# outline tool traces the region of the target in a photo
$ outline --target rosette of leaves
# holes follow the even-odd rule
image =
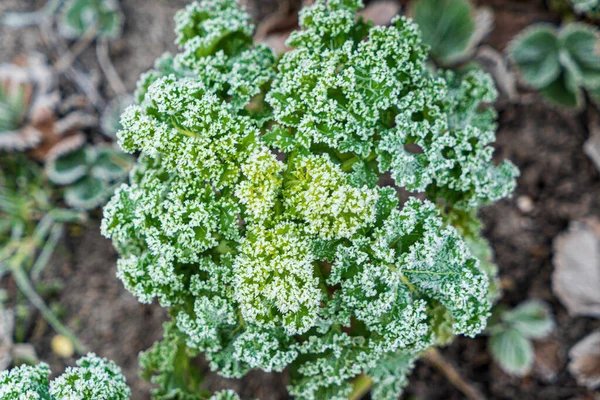
[[[540,92],[547,101],[558,106],[570,108],[581,109],[584,103],[584,89],[595,95],[600,90],[600,54],[598,50],[600,43],[600,35],[597,29],[584,23],[570,23],[558,29],[550,25],[538,24],[528,28],[517,36],[509,46],[509,55],[520,71],[523,81]]]
[[[529,373],[535,361],[535,355],[531,340],[544,338],[553,331],[555,324],[552,314],[548,305],[535,299],[523,303],[511,310],[507,310],[499,306],[495,311],[488,330],[490,336],[488,344],[492,357],[507,374],[518,376],[522,376]]]
[[[64,193],[65,202],[71,207],[78,209],[93,209],[103,204],[114,191],[115,185],[125,178],[132,164],[132,158],[110,145],[97,145],[95,146],[84,146],[56,154],[45,164],[45,171],[49,179],[55,184],[65,186]]]
[[[0,151],[28,151],[31,156],[43,161],[47,158],[49,153],[55,152],[64,147],[71,147],[83,143],[84,137],[81,130],[97,123],[94,117],[77,110],[73,110],[63,115],[58,113],[57,106],[61,100],[60,94],[57,89],[55,72],[48,66],[44,57],[36,53],[13,64],[0,64]]]
[[[48,365],[44,363],[33,366],[26,365],[7,371],[0,372],[0,397],[4,400],[30,399],[51,400],[74,399],[87,400],[128,400],[131,393],[120,368],[113,362],[97,356],[92,352],[77,361],[77,367],[68,367],[63,374],[51,381],[49,377],[51,372]]]
[[[120,37],[122,33],[123,17],[119,4],[117,0],[67,0],[60,10],[58,26],[61,34],[66,38],[75,39],[82,37],[91,29],[95,31],[95,36],[113,39]]]
[[[409,13],[421,31],[422,39],[424,43],[430,46],[430,55],[437,64],[444,66],[452,65],[466,60],[472,55],[476,47],[483,38],[491,30],[493,23],[493,15],[485,9],[477,10],[469,0],[416,0],[411,3]]]
[[[101,232],[112,240],[119,253],[118,277],[142,303],[157,300],[172,313],[164,339],[142,356],[144,375],[159,385],[154,398],[196,399],[200,394],[190,359],[203,352],[211,368],[226,377],[240,378],[253,369],[291,372],[290,394],[300,399],[346,399],[359,384],[372,384],[374,399],[388,399],[399,395],[418,354],[434,344],[448,342],[455,335],[473,336],[484,330],[491,306],[490,283],[494,268],[485,268],[470,247],[469,237],[480,237],[476,222],[463,229],[461,215],[467,213],[476,221],[476,209],[511,194],[518,170],[510,163],[492,164],[495,112],[487,106],[496,96],[491,78],[479,71],[431,74],[425,64],[428,54],[415,24],[400,16],[388,27],[372,27],[355,15],[362,5],[358,0],[318,1],[301,12],[300,28],[287,42],[292,49],[276,63],[268,47],[253,45],[251,17],[232,0],[194,2],[176,16],[179,54],[160,57],[154,69],[141,77],[136,93],[137,103],[124,112],[118,142],[126,152],[142,152],[127,184],[121,185],[105,208]],[[428,200],[412,198],[400,205],[397,188],[426,193]]]

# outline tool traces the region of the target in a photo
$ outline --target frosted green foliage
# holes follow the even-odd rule
[[[378,257],[396,266],[409,289],[416,290],[444,305],[450,312],[453,318],[453,329],[455,334],[474,336],[484,328],[491,305],[487,299],[488,287],[488,276],[479,269],[479,262],[473,257],[455,229],[451,227],[445,227],[434,205],[429,202],[423,203],[413,198],[407,202],[401,211],[393,210],[390,216],[375,233],[374,253]]]
[[[63,374],[55,379],[50,384],[50,392],[56,399],[73,400],[86,400],[90,399],[99,400],[122,400],[129,399],[131,393],[128,387],[119,367],[111,361],[97,357],[95,354],[91,353],[77,361],[77,367],[68,367]]]
[[[589,17],[595,19],[600,18],[600,0],[570,0],[570,1],[575,12],[579,14],[584,14]]]
[[[102,224],[102,233],[111,236],[115,245],[123,256],[118,263],[118,275],[128,289],[136,295],[139,300],[146,303],[157,297],[165,305],[183,301],[184,284],[190,277],[191,271],[187,264],[200,262],[200,253],[220,245],[220,240],[233,239],[239,235],[237,226],[233,223],[239,210],[232,200],[216,195],[198,175],[192,179],[178,175],[171,175],[158,165],[158,161],[145,157],[132,173],[131,184],[120,187],[105,208],[105,217]]]
[[[600,42],[600,35],[595,27],[582,23],[570,23],[558,29],[546,24],[538,24],[526,29],[513,40],[509,47],[510,56],[518,68],[524,81],[535,89],[539,90],[543,97],[551,103],[559,106],[579,109],[583,106],[584,98],[583,90],[594,91],[600,88],[600,55],[597,50]]]
[[[449,111],[447,134],[452,144],[442,149],[444,160],[440,165],[448,163],[449,168],[441,168],[435,172],[435,182],[428,187],[430,197],[443,199],[449,204],[459,208],[474,208],[497,201],[510,195],[516,187],[515,179],[520,171],[509,161],[505,160],[498,166],[494,165],[493,158],[494,149],[490,145],[495,141],[496,111],[488,105],[496,100],[497,94],[492,77],[477,70],[471,70],[460,76],[449,70],[443,75],[448,84],[448,94],[446,98],[446,107]],[[443,135],[439,135],[428,144],[426,140],[418,143],[426,154],[431,150],[439,147],[432,143],[438,139],[440,148],[444,143]]]
[[[191,359],[195,354],[189,354],[185,345],[185,337],[175,326],[173,322],[164,323],[164,336],[163,340],[154,344],[150,349],[140,353],[140,375],[145,379],[151,381],[158,386],[152,390],[152,399],[157,400],[175,399],[180,400],[201,400],[205,398],[199,389],[201,375]]]
[[[240,254],[236,259],[234,266],[235,280],[235,295],[245,320],[270,328],[282,326],[289,335],[300,334],[311,328],[315,320],[321,296],[317,278],[314,273],[316,259],[311,250],[310,237],[303,234],[301,227],[291,223],[282,223],[269,230],[257,225],[250,227],[241,245]]]
[[[0,372],[0,398],[4,400],[126,400],[130,398],[131,392],[119,367],[111,361],[99,357],[92,353],[90,353],[77,361],[77,367],[70,367],[61,375],[49,383],[50,370],[47,364],[42,363],[35,366],[21,366],[8,371]]]
[[[4,400],[55,400],[50,396],[49,389],[49,383],[50,369],[47,364],[42,363],[35,366],[24,365],[8,371],[4,371],[0,372],[0,398]]]
[[[530,340],[544,338],[554,330],[555,322],[549,307],[546,303],[534,299],[521,304],[512,310],[504,310],[500,308],[495,311],[495,320],[489,328],[490,337],[489,346],[492,356],[504,371],[511,375],[522,376],[530,372],[535,360],[533,345]]]
[[[379,172],[390,171],[397,184],[411,191],[424,191],[429,185],[436,186],[436,194],[452,205],[456,202],[472,207],[494,201],[509,194],[514,189],[516,170],[509,162],[495,168],[491,161],[492,148],[487,146],[495,139],[494,112],[480,112],[479,105],[495,101],[496,94],[491,77],[481,72],[469,72],[464,82],[453,76],[431,77],[424,65],[427,55],[426,48],[421,42],[415,25],[399,16],[390,27],[371,28],[353,18],[358,2],[318,2],[301,14],[301,30],[292,34],[288,44],[295,48],[283,56],[278,66],[278,73],[266,98],[274,112],[274,118],[278,123],[266,137],[267,141],[284,151],[297,146],[309,148],[324,144],[343,153],[351,152],[367,162],[373,159],[376,151]],[[477,124],[488,117],[491,123],[483,129]],[[409,144],[416,145],[421,150],[413,152],[404,147]],[[375,168],[368,164],[362,171],[367,174]],[[445,77],[453,81],[446,84]]]
[[[58,26],[62,35],[72,39],[81,37],[85,35],[89,29],[95,29],[97,36],[114,39],[120,37],[122,32],[123,18],[118,2],[115,0],[69,0],[61,7],[60,18]]]
[[[307,231],[324,239],[350,238],[361,228],[370,226],[375,221],[375,210],[378,194],[376,190],[365,187],[355,187],[351,185],[348,175],[326,155],[302,157],[294,161],[292,170],[284,192],[285,203],[290,214],[298,217],[308,223]]]
[[[247,104],[252,97],[261,93],[261,87],[272,79],[274,58],[272,51],[265,45],[252,46],[252,36],[254,28],[249,14],[237,6],[236,0],[205,0],[199,3],[193,2],[184,10],[179,11],[176,16],[176,43],[183,51],[175,57],[175,64],[196,73],[206,86],[223,98],[227,98],[235,106],[242,107]]]
[[[106,207],[101,230],[119,250],[118,277],[142,303],[157,300],[171,311],[165,338],[141,357],[146,376],[159,385],[154,398],[200,399],[190,358],[203,353],[211,369],[226,378],[240,378],[251,370],[290,371],[290,393],[298,399],[346,399],[360,382],[373,380],[375,398],[391,398],[400,394],[415,357],[430,346],[450,342],[455,335],[473,336],[483,330],[490,310],[490,281],[494,273],[485,269],[470,251],[468,241],[480,233],[472,227],[477,208],[511,194],[517,170],[509,163],[494,165],[492,158],[496,114],[488,106],[496,97],[491,78],[480,72],[430,74],[424,64],[429,57],[415,24],[400,17],[389,27],[372,28],[354,15],[361,5],[357,0],[318,1],[301,13],[301,28],[288,41],[293,48],[275,64],[266,49],[252,46],[250,17],[228,0],[194,3],[177,15],[179,54],[164,56],[139,80],[135,104],[124,113],[119,140],[126,152],[142,152],[128,184],[121,186]],[[399,187],[426,196],[428,200],[409,199],[400,204]]]
[[[93,209],[103,204],[113,193],[116,184],[124,179],[127,175],[132,163],[131,157],[109,145],[98,145],[96,146],[86,146],[51,156],[45,166],[45,171],[48,177],[54,184],[66,186],[64,195],[65,201],[71,207],[81,209]]]
[[[345,333],[332,331],[322,336],[311,336],[297,347],[301,357],[307,360],[292,371],[292,385],[288,388],[291,395],[299,399],[333,399],[340,400],[347,399],[352,390],[352,385],[349,380],[359,375],[365,365],[373,364],[373,359],[363,337],[352,337]]]
[[[295,140],[298,144],[308,148],[314,143],[323,143],[345,152],[351,151],[366,158],[373,149],[373,138],[384,131],[393,119],[396,107],[408,106],[411,98],[431,98],[432,85],[423,76],[423,63],[428,55],[420,42],[417,27],[401,17],[396,19],[392,27],[377,27],[368,31],[368,25],[362,22],[354,22],[354,13],[361,3],[352,1],[331,1],[326,3],[320,2],[302,12],[300,22],[303,30],[293,33],[288,43],[295,49],[283,55],[278,66],[278,74],[273,84],[273,88],[267,95],[267,100],[273,108],[275,120],[284,126],[295,130]],[[368,32],[367,40],[363,40]]]
[[[372,400],[381,400],[396,399],[400,397],[404,388],[408,383],[407,375],[411,372],[414,367],[414,362],[417,355],[409,353],[398,352],[396,353],[391,353],[387,355],[379,361],[377,366],[368,372],[373,381],[373,389],[371,393]]]
[[[208,400],[240,400],[240,398],[238,394],[231,390],[225,390],[217,392],[211,396]]]
[[[120,143],[124,150],[130,152],[141,150],[152,157],[161,156],[162,163],[169,172],[177,171],[180,176],[191,175],[195,178],[207,180],[217,188],[234,185],[240,176],[239,164],[249,157],[255,148],[255,136],[259,133],[248,118],[234,114],[229,106],[212,93],[207,90],[203,83],[192,78],[178,79],[173,74],[159,79],[150,86],[142,105],[129,107],[122,117],[123,130],[118,133]]]
[[[411,9],[410,14],[421,31],[423,42],[430,46],[431,57],[437,62],[443,65],[451,64],[469,55],[473,49],[472,37],[475,33],[476,27],[473,16],[475,11],[469,0],[418,0],[411,3]]]
[[[235,194],[246,208],[247,220],[257,222],[263,221],[268,218],[274,207],[282,185],[282,178],[279,174],[285,169],[285,164],[277,160],[275,155],[265,148],[261,148],[250,156],[242,167],[243,174],[246,179],[236,188]]]

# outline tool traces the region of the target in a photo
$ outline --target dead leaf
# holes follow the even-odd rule
[[[559,373],[563,367],[563,362],[561,359],[561,346],[559,342],[555,340],[549,340],[551,341],[535,342],[534,344],[535,358],[534,370],[536,375],[546,382],[554,382],[558,376]]]
[[[553,263],[555,268],[552,277],[552,286],[554,292],[566,308],[571,316],[582,315],[587,316],[600,317],[600,221],[595,218],[588,218],[582,222],[576,221],[570,223],[568,231],[559,235],[554,242],[554,252]]]
[[[593,390],[600,387],[600,331],[599,329],[578,342],[569,352],[569,356],[571,360],[568,366],[569,371],[576,379],[579,384]]]
[[[368,5],[362,10],[358,14],[368,20],[372,21],[376,25],[389,25],[394,17],[397,16],[401,8],[399,3],[395,1],[385,0],[373,2]]]

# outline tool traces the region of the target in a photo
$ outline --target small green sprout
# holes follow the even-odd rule
[[[55,155],[46,163],[45,170],[48,177],[54,184],[66,186],[64,196],[66,204],[76,209],[92,209],[104,203],[113,192],[116,184],[126,177],[132,162],[132,158],[110,145],[97,145],[95,146],[86,146],[60,154]]]
[[[539,301],[532,300],[521,304],[513,310],[495,310],[495,314],[488,328],[490,334],[489,345],[490,353],[504,371],[510,375],[521,376],[526,375],[531,369],[535,360],[534,350],[531,340],[544,338],[554,330],[555,323],[548,305]]]
[[[123,17],[117,0],[67,0],[65,4],[60,8],[58,25],[62,35],[67,38],[76,39],[81,37],[91,30],[94,30],[95,36],[113,39],[120,37],[122,33]]]
[[[555,105],[570,108],[581,109],[584,102],[584,96],[583,91],[597,92],[600,88],[600,35],[598,29],[584,23],[571,23],[559,29],[547,24],[538,24],[526,29],[513,40],[509,47],[509,55],[518,68],[525,83],[538,90],[546,100]]]
[[[69,367],[63,374],[51,381],[49,379],[51,373],[47,364],[43,363],[33,366],[26,365],[7,371],[0,372],[0,398],[4,400],[89,400],[129,400],[131,392],[119,367],[111,361],[98,357],[92,352],[77,361],[77,367]]]

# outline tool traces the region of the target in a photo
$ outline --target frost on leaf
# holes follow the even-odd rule
[[[321,291],[318,286],[318,281],[314,275],[314,264],[315,258],[311,251],[310,240],[297,225],[290,223],[281,223],[270,229],[257,226],[250,228],[241,246],[240,253],[235,262],[235,294],[245,320],[266,327],[283,326],[289,335],[304,333],[313,326],[319,304]]]
[[[251,370],[290,371],[290,393],[299,399],[347,399],[358,376],[369,376],[374,382],[374,396],[381,399],[400,394],[415,356],[436,343],[447,343],[456,334],[472,336],[484,329],[493,292],[489,283],[494,274],[486,244],[480,238],[475,209],[511,194],[517,170],[510,164],[493,165],[492,158],[496,114],[489,107],[496,94],[490,77],[478,71],[432,74],[425,66],[428,55],[415,24],[400,16],[388,27],[372,27],[355,14],[363,5],[357,0],[318,1],[301,11],[300,28],[287,42],[292,49],[275,63],[268,48],[252,45],[250,17],[231,0],[194,2],[177,16],[178,54],[163,56],[138,84],[137,103],[124,112],[119,140],[126,152],[142,152],[128,184],[121,186],[106,207],[101,231],[111,238],[120,255],[118,273],[125,286],[143,302],[159,301],[172,315],[166,338],[142,357],[163,396],[190,396],[193,372],[181,389],[170,378],[190,366],[189,357],[203,352],[212,370],[227,378],[240,378]],[[422,192],[429,200],[399,201],[398,188]]]

